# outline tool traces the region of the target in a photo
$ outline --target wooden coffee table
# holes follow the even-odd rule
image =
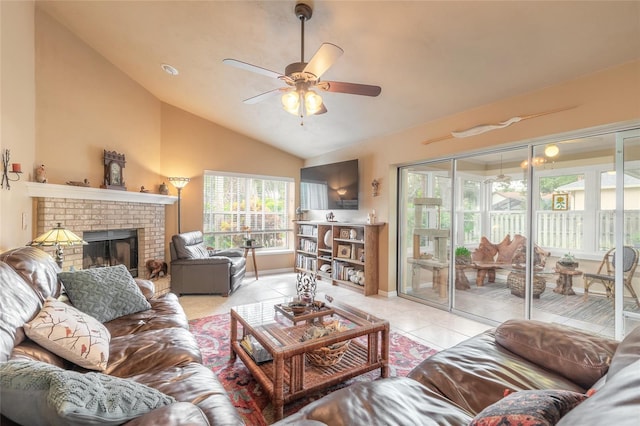
[[[381,369],[381,377],[389,377],[389,323],[360,310],[341,303],[329,303],[325,312],[310,310],[294,317],[274,307],[290,301],[283,299],[239,306],[231,308],[230,338],[231,342],[230,358],[233,363],[238,356],[271,398],[277,420],[282,419],[284,404],[316,391],[333,385],[370,371]],[[350,340],[348,348],[341,360],[333,366],[321,367],[311,364],[305,355],[305,353],[340,342]],[[348,329],[327,336],[302,342],[301,338],[311,326],[336,320]],[[250,335],[261,344],[272,357],[272,361],[257,364],[240,343],[246,335]]]

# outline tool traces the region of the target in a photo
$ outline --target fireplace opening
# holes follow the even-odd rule
[[[133,277],[138,277],[138,238],[136,229],[126,229],[122,230],[87,231],[83,233],[83,238],[88,244],[83,246],[83,269],[120,265],[121,264],[125,265]]]

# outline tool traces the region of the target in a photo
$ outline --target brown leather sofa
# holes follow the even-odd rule
[[[405,425],[423,425],[453,426],[468,425],[485,407],[495,407],[504,396],[505,391],[538,390],[563,390],[585,393],[589,390],[595,393],[565,414],[557,424],[567,426],[637,425],[640,417],[640,326],[631,332],[621,343],[562,326],[534,321],[510,320],[500,326],[438,353],[425,360],[405,377],[394,377],[368,382],[360,382],[332,393],[306,406],[296,413],[280,421],[277,425]]]
[[[205,247],[201,230],[173,235],[170,245],[171,263],[171,288],[177,295],[188,294],[219,294],[227,296],[238,288],[244,278],[246,270],[246,260],[243,255],[243,251],[238,249],[220,250],[209,250]]]
[[[156,389],[175,398],[177,402],[149,412],[126,423],[132,425],[240,425],[244,423],[221,384],[209,369],[201,364],[201,354],[195,338],[188,330],[187,318],[175,295],[171,293],[160,296],[154,296],[153,282],[136,279],[137,284],[150,304],[151,309],[120,317],[104,324],[111,335],[108,364],[104,374],[132,380]],[[23,247],[0,254],[0,363],[15,359],[41,361],[68,370],[74,370],[84,373],[88,372],[38,345],[25,336],[23,325],[35,317],[47,297],[60,297],[61,285],[57,278],[58,267],[48,254],[36,248]],[[2,416],[0,420],[1,425],[14,425],[14,421]]]

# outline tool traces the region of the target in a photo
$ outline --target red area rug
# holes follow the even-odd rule
[[[234,364],[229,364],[229,314],[221,314],[190,321],[190,330],[195,335],[202,353],[203,364],[211,368],[227,391],[234,405],[244,418],[247,425],[254,426],[267,425],[273,423],[273,412],[271,403],[259,384],[255,381],[243,363],[237,358]],[[438,352],[393,331],[390,334],[390,376],[406,376],[410,370],[426,358]],[[309,403],[329,393],[358,381],[371,381],[379,378],[380,370],[375,370],[291,403],[285,406],[285,416],[292,414]]]

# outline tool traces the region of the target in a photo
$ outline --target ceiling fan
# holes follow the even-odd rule
[[[245,104],[254,104],[280,94],[283,107],[287,112],[298,116],[322,114],[328,112],[321,98],[314,89],[325,91],[375,97],[381,93],[381,87],[372,85],[332,81],[320,81],[321,77],[343,53],[342,48],[330,43],[323,43],[313,56],[308,62],[304,62],[304,23],[312,17],[312,8],[306,3],[297,3],[294,9],[295,15],[301,20],[301,57],[300,62],[292,63],[286,66],[284,74],[234,59],[224,59],[223,63],[242,69],[278,79],[284,82],[288,86],[275,89],[244,100]]]
[[[507,184],[511,182],[511,177],[507,175],[506,176],[503,172],[502,155],[501,157],[500,164],[500,172],[496,177],[487,179],[483,182],[486,183],[507,183]]]

